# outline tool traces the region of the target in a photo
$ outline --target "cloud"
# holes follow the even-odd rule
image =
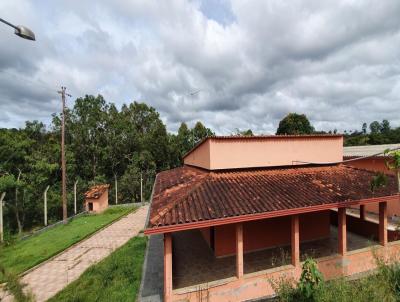
[[[118,105],[135,100],[145,101],[157,109],[171,131],[176,131],[183,120],[191,124],[200,119],[219,134],[229,133],[236,128],[251,128],[258,133],[274,133],[280,119],[290,112],[305,113],[318,130],[361,128],[362,122],[388,119],[395,125],[400,126],[400,119],[395,111],[400,105],[400,59],[398,50],[400,46],[400,4],[397,0],[380,1],[277,1],[236,0],[192,1],[175,0],[167,1],[144,0],[128,1],[52,1],[4,0],[0,4],[4,19],[17,23],[22,23],[33,29],[38,37],[36,42],[25,41],[13,35],[11,30],[4,26],[0,28],[0,92],[0,127],[22,126],[24,120],[38,119],[49,122],[51,114],[59,109],[57,90],[60,85],[65,85],[74,97],[100,93],[108,100]],[[195,96],[190,93],[200,90]]]

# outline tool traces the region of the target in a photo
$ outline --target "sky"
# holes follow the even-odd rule
[[[0,0],[0,17],[12,23],[25,25],[36,33],[36,42],[22,39],[13,34],[13,29],[0,22],[0,127],[23,127],[26,120],[39,120],[49,124],[52,113],[60,111],[60,97],[57,92],[62,84],[72,96],[66,103],[72,108],[75,99],[86,94],[102,94],[106,100],[119,106],[134,101],[144,102],[156,108],[169,131],[175,132],[182,121],[192,125],[199,120],[219,134],[228,134],[237,129],[250,129],[259,134],[274,134],[281,118],[290,112],[305,113],[317,130],[345,130],[360,129],[363,122],[388,119],[393,126],[400,126],[400,0],[350,0],[303,0],[210,0],[204,1],[160,0],[78,0]]]

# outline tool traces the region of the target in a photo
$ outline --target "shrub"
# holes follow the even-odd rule
[[[271,285],[279,297],[280,301],[289,302],[313,301],[317,301],[316,297],[319,291],[324,283],[323,277],[321,273],[318,269],[315,261],[311,259],[307,259],[304,263],[302,267],[302,271],[300,279],[297,285],[294,279],[280,279],[275,282],[271,282]]]
[[[321,273],[318,269],[315,261],[311,259],[307,259],[304,263],[302,267],[302,272],[298,286],[299,294],[301,299],[306,299],[303,301],[314,301],[316,292],[320,287],[323,282],[323,277]]]
[[[302,268],[302,274],[298,283],[292,278],[286,279],[282,278],[276,282],[270,282],[277,295],[279,301],[286,302],[303,302],[307,301],[314,302],[363,302],[365,301],[378,302],[400,301],[400,263],[397,261],[388,264],[377,258],[378,269],[376,273],[356,280],[350,280],[341,278],[325,282],[314,261],[310,259],[306,260]]]
[[[390,288],[391,293],[392,292],[396,299],[396,301],[400,301],[400,263],[396,261],[390,264],[385,264],[382,260],[378,259],[377,258],[378,269],[378,273]]]

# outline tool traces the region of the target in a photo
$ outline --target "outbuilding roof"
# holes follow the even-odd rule
[[[92,187],[84,194],[86,198],[91,199],[98,199],[103,193],[107,191],[110,185],[108,184],[100,184],[102,185],[97,185]]]
[[[341,165],[331,165],[329,166],[281,168],[267,169],[235,170],[212,172],[186,166],[162,172],[157,175],[154,187],[149,219],[145,234],[166,232],[186,226],[199,227],[214,224],[222,224],[228,221],[251,220],[326,209],[361,203],[398,199],[395,180],[393,176],[388,176],[388,185],[371,193],[370,185],[374,172]]]
[[[372,145],[356,146],[352,146],[344,147],[343,150],[343,155],[345,158],[358,157],[363,157],[378,156],[376,157],[384,156],[384,151],[388,149],[392,150],[395,149],[400,149],[400,144],[383,144],[381,145]]]

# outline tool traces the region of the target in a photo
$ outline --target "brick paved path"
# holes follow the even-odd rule
[[[37,302],[45,301],[54,295],[70,283],[75,280],[89,267],[106,257],[116,249],[126,243],[128,240],[137,235],[140,230],[144,228],[148,210],[147,205],[140,208],[135,212],[128,215],[74,246],[62,252],[54,258],[42,264],[22,277],[21,282],[27,285],[27,289],[33,293]],[[4,297],[0,292],[0,301],[4,302],[13,301],[12,297],[8,296]]]

